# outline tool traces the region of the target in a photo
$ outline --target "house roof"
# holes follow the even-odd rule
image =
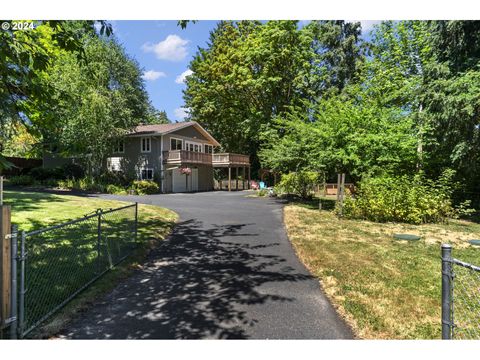
[[[163,124],[140,125],[135,128],[129,135],[163,135],[171,133],[179,130],[185,128],[192,126],[196,128],[199,132],[209,140],[216,146],[220,146],[220,144],[209,132],[204,129],[201,125],[194,121],[190,121],[188,122],[183,122]]]

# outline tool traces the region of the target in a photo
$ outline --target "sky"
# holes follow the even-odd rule
[[[159,110],[165,110],[169,119],[173,122],[183,120],[186,114],[182,95],[182,91],[185,87],[184,78],[190,73],[189,64],[200,47],[206,47],[210,32],[215,28],[217,21],[202,21],[191,23],[184,29],[177,25],[177,20],[161,21],[126,21],[112,20],[111,22],[115,36],[125,48],[127,53],[137,61],[142,69],[147,92],[154,107]],[[368,32],[377,21],[362,21],[362,26],[364,33]],[[300,25],[308,23],[306,21],[302,21]]]

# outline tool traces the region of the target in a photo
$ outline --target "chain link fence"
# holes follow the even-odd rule
[[[469,340],[480,339],[480,267],[472,264],[467,263],[452,257],[452,247],[449,245],[442,245],[442,339],[462,339]]]
[[[42,229],[18,234],[19,241],[18,252],[19,267],[17,283],[19,284],[18,305],[18,331],[19,337],[24,337],[76,296],[81,291],[130,254],[137,244],[138,208],[137,203],[115,209],[105,210],[100,209],[79,219]]]

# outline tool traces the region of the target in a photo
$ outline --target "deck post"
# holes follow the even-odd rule
[[[228,170],[228,191],[231,191],[231,168],[229,165]]]
[[[236,182],[236,191],[238,191],[238,176],[239,168],[238,166],[234,169],[236,170],[235,172],[236,180],[235,178]]]
[[[247,167],[243,166],[242,179],[242,190],[245,190],[245,182],[246,168]]]

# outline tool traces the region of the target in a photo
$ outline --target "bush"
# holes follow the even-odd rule
[[[67,179],[79,179],[85,176],[85,172],[83,168],[79,165],[77,164],[70,163],[63,165],[61,168],[63,173],[62,176]]]
[[[116,172],[108,171],[103,173],[98,177],[98,181],[105,184],[111,184],[121,186],[128,186],[131,182],[134,179],[130,176],[129,176],[122,172]]]
[[[32,185],[34,184],[34,180],[31,176],[27,175],[19,175],[17,176],[13,176],[8,179],[10,185],[23,186],[27,186]]]
[[[343,215],[348,218],[364,219],[379,222],[403,222],[417,224],[442,222],[449,218],[456,217],[469,210],[463,205],[458,208],[454,207],[451,198],[455,186],[452,181],[453,172],[447,171],[436,181],[428,180],[421,173],[410,178],[409,176],[372,178],[363,180],[359,185],[355,198],[346,198],[344,202]]]
[[[29,175],[35,179],[40,181],[44,181],[48,179],[56,179],[58,180],[65,179],[64,170],[60,167],[52,168],[48,168],[38,167],[30,170]]]
[[[106,186],[106,192],[110,194],[125,195],[127,194],[127,192],[124,188],[113,184],[110,184]]]
[[[137,181],[133,181],[131,188],[136,194],[140,195],[153,194],[158,193],[160,189],[158,184],[152,181],[144,180],[135,180]]]
[[[319,179],[319,175],[317,172],[307,171],[300,171],[298,172],[293,172],[288,174],[282,175],[281,181],[275,186],[275,192],[278,194],[289,194],[296,195],[304,199],[311,197],[314,190],[314,186],[318,183]]]
[[[263,197],[268,195],[268,190],[266,189],[262,189],[258,191],[258,196]]]

